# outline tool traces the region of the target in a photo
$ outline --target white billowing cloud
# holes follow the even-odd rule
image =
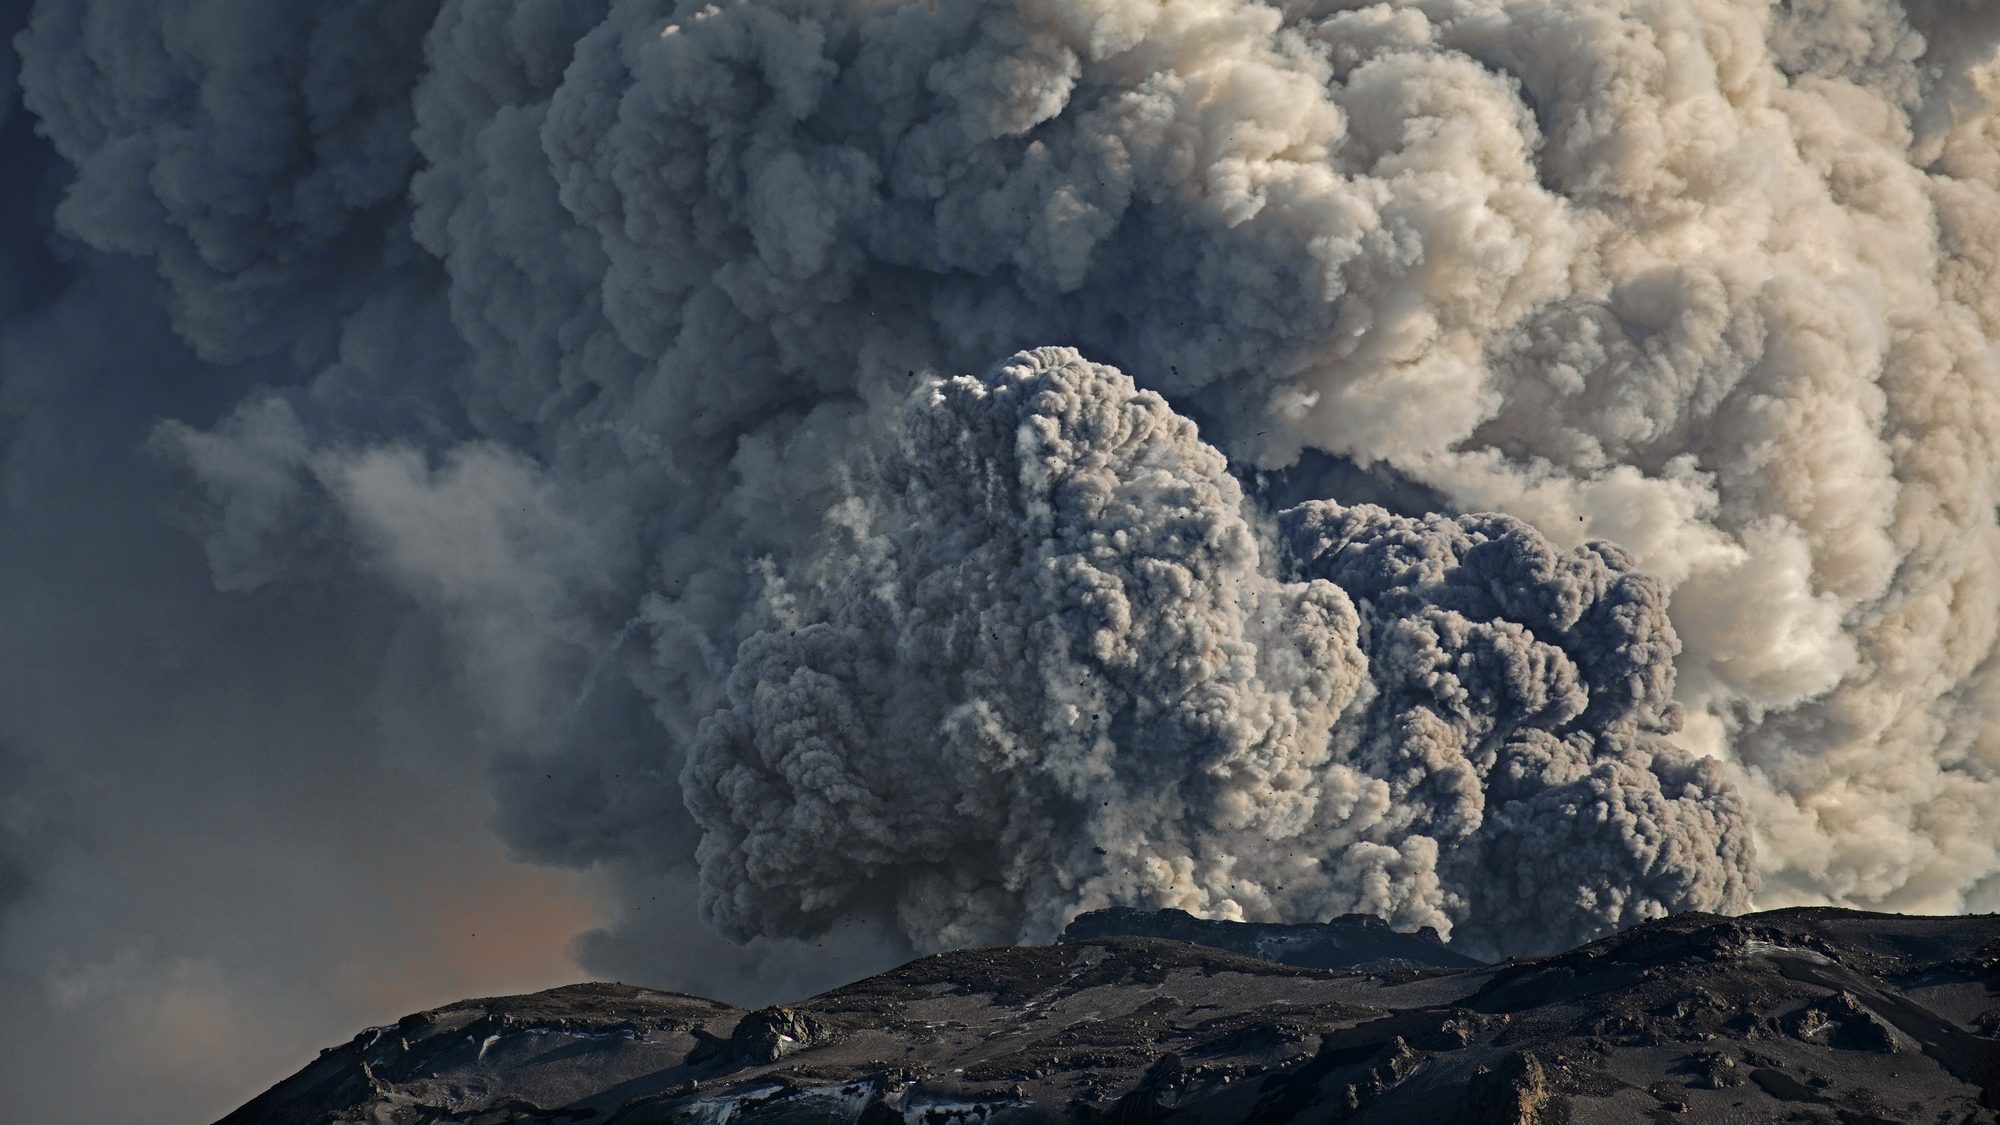
[[[563,668],[552,667],[604,643],[588,626],[593,601],[611,596],[630,551],[615,529],[589,518],[603,514],[570,502],[559,486],[518,454],[495,444],[454,446],[436,465],[416,447],[398,444],[351,448],[311,445],[292,404],[278,397],[251,401],[212,431],[199,431],[178,422],[163,425],[154,444],[161,452],[184,463],[215,499],[219,533],[209,539],[209,560],[218,585],[225,590],[256,589],[276,574],[299,571],[306,564],[296,553],[344,541],[355,562],[438,611],[464,644],[469,676],[508,728],[545,734]]]
[[[495,0],[243,12],[218,0],[132,5],[113,20],[77,0],[41,0],[23,42],[26,103],[75,171],[60,221],[74,238],[151,263],[179,334],[267,383],[224,422],[172,430],[164,440],[212,498],[209,557],[225,583],[318,582],[333,558],[356,561],[453,625],[473,672],[503,684],[555,790],[506,780],[501,825],[529,853],[684,885],[699,837],[711,914],[735,932],[799,932],[853,911],[929,943],[967,933],[932,905],[971,895],[953,918],[1041,932],[1061,905],[1128,894],[1265,918],[1359,906],[1404,919],[1434,915],[1503,948],[1694,903],[1738,903],[1752,852],[1763,905],[1812,901],[1935,911],[1998,906],[2000,623],[2000,335],[1996,8],[1878,0],[1414,0],[1404,3],[1050,0],[949,4]],[[1599,558],[1605,589],[1653,575],[1682,650],[1648,649],[1627,721],[1519,728],[1498,702],[1454,714],[1423,768],[1454,793],[1481,792],[1480,827],[1408,829],[1388,810],[1458,807],[1370,788],[1365,760],[1417,706],[1390,690],[1420,653],[1513,652],[1590,699],[1606,695],[1581,657],[1504,608],[1433,620],[1425,593],[1389,618],[1348,598],[1369,640],[1328,644],[1314,676],[1368,675],[1348,710],[1305,707],[1275,669],[1154,672],[1213,703],[1160,718],[1183,744],[1197,713],[1217,732],[1200,755],[1271,746],[1357,771],[1348,811],[1311,822],[1346,868],[1295,883],[1275,846],[1290,793],[1162,805],[1157,761],[1123,729],[1051,732],[1047,664],[970,643],[978,606],[1022,606],[1028,620],[1079,619],[1114,603],[1089,582],[1025,589],[1011,559],[950,555],[962,523],[904,510],[924,490],[878,483],[880,465],[994,481],[1033,459],[990,442],[908,449],[911,393],[1041,345],[1071,346],[1202,425],[1188,478],[1222,494],[1221,456],[1251,487],[1204,518],[1261,536],[1264,472],[1331,462],[1445,510],[1382,526],[1442,554],[1496,512],[1530,524],[1552,558]],[[930,739],[940,763],[910,785],[976,775],[1001,818],[1065,760],[1131,801],[1130,821],[1041,821],[1020,856],[1070,857],[1073,885],[1036,885],[991,850],[864,895],[842,889],[943,828],[865,810],[871,753],[910,752]],[[1093,519],[1132,626],[1170,619],[1251,652],[1285,651],[1245,607],[1321,575],[1277,540],[1203,554],[1213,590],[1141,583],[1154,507],[1132,495]],[[1648,874],[1578,896],[1550,933],[1460,890],[1478,865],[1526,883],[1577,854]],[[875,665],[930,628],[968,641],[934,677],[887,694]],[[847,856],[790,857],[775,845],[816,818],[881,835]],[[912,626],[913,577],[860,575],[895,558],[941,559],[947,597]],[[787,612],[840,674],[780,692]],[[990,747],[926,725],[974,698],[1011,701]],[[1579,824],[1672,824],[1655,856]],[[1522,843],[1426,857],[1419,842],[1503,830]],[[1499,774],[1533,781],[1506,817],[1490,807]],[[811,755],[770,732],[819,721]],[[1302,898],[1231,891],[1285,880]],[[1660,600],[1612,598],[1650,622]]]

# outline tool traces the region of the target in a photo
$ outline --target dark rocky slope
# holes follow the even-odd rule
[[[1172,939],[1298,967],[1367,971],[1430,967],[1458,968],[1479,966],[1483,963],[1447,948],[1433,928],[1425,927],[1414,933],[1397,932],[1381,919],[1370,915],[1347,915],[1327,923],[1273,924],[1204,920],[1177,909],[1146,911],[1124,908],[1091,911],[1074,919],[1057,941],[1067,943],[1122,937],[1147,937]]]
[[[1491,966],[1467,965],[1433,941],[1342,921],[1310,938],[1245,928],[1240,938],[1179,915],[1150,927],[1199,941],[1328,959],[1345,943],[1362,972],[1286,965],[1171,938],[1111,935],[1150,928],[1144,916],[1086,917],[1059,945],[938,954],[789,1007],[747,1012],[691,997],[603,983],[455,1005],[362,1033],[230,1116],[225,1123],[720,1122],[1355,1122],[1986,1122],[2000,1119],[2000,918],[1916,918],[1827,910],[1789,910],[1729,919],[1693,914],[1642,926],[1564,954]]]

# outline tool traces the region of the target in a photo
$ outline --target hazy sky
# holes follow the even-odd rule
[[[28,1122],[208,1121],[363,1026],[458,996],[546,986],[586,976],[566,952],[568,940],[602,916],[589,877],[510,863],[490,831],[479,717],[447,670],[436,629],[364,582],[295,587],[247,597],[218,592],[190,523],[189,496],[146,445],[158,418],[211,421],[256,374],[200,364],[166,325],[145,267],[105,259],[50,233],[49,209],[65,174],[13,94],[0,151],[5,233],[0,255],[0,381],[5,516],[0,541],[0,859],[0,1004],[10,1012],[0,1067],[0,1117]]]
[[[347,0],[37,0],[0,18],[0,644],[0,1118],[55,1122],[211,1120],[356,1030],[432,1003],[599,976],[759,1001],[821,987],[941,943],[1044,938],[1069,910],[1116,900],[1275,920],[1361,909],[1520,950],[1678,908],[1827,903],[1930,912],[2000,908],[2000,68],[2000,4],[1802,0],[942,0]]]
[[[565,952],[568,939],[600,916],[590,879],[509,863],[485,824],[493,803],[481,779],[480,720],[442,665],[436,631],[362,585],[284,590],[249,599],[216,591],[197,541],[185,534],[185,499],[143,445],[157,416],[203,417],[187,382],[206,375],[166,329],[127,267],[84,260],[36,261],[36,231],[11,225],[4,260],[33,266],[0,343],[6,382],[6,524],[0,554],[0,676],[7,694],[0,720],[0,820],[10,876],[1,899],[0,992],[10,1013],[0,1083],[8,1119],[46,1121],[206,1120],[360,1027],[463,994],[549,985],[584,975]],[[4,152],[10,190],[52,163],[15,120]]]

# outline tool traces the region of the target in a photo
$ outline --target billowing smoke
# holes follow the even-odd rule
[[[1741,805],[1713,759],[1694,758],[1665,739],[1681,726],[1672,661],[1680,649],[1658,584],[1634,572],[1622,551],[1602,541],[1560,552],[1532,527],[1503,515],[1398,517],[1372,506],[1349,508],[1318,500],[1279,514],[1294,571],[1336,584],[1361,606],[1373,699],[1335,734],[1337,746],[1390,786],[1403,838],[1431,843],[1444,896],[1438,928],[1487,953],[1557,948],[1589,935],[1682,909],[1740,910],[1751,888],[1751,844]]]
[[[729,934],[815,930],[847,912],[887,905],[922,946],[1008,941],[1053,930],[1080,910],[1112,903],[1174,906],[1208,916],[1321,918],[1359,910],[1449,933],[1463,921],[1480,949],[1541,949],[1677,908],[1738,909],[1747,901],[1748,843],[1741,810],[1713,761],[1695,761],[1660,738],[1678,727],[1671,660],[1678,647],[1659,591],[1605,544],[1559,554],[1528,525],[1500,516],[1415,521],[1319,501],[1283,513],[1284,546],[1262,544],[1227,462],[1157,395],[1063,348],[1022,353],[984,377],[935,382],[906,408],[893,453],[829,519],[828,541],[791,576],[771,578],[762,599],[766,626],[743,643],[729,681],[729,705],[708,721],[683,778],[689,804],[702,824],[705,913]]]
[[[1429,865],[1397,849],[1388,788],[1333,757],[1330,731],[1364,679],[1355,609],[1334,585],[1278,581],[1222,454],[1199,441],[1192,424],[1120,373],[1055,348],[1020,354],[982,379],[961,376],[929,387],[908,407],[894,450],[857,497],[834,510],[828,544],[794,577],[772,580],[764,595],[766,626],[743,643],[729,681],[729,705],[707,722],[683,779],[690,805],[703,826],[704,907],[727,932],[806,929],[883,897],[923,945],[1002,941],[1059,928],[1079,905],[1156,901],[1214,915],[1359,907],[1429,919],[1415,883]]]
[[[664,984],[800,980],[835,963],[796,936],[831,926],[847,967],[918,944],[1043,934],[1070,905],[1131,897],[1265,919],[1356,908],[1444,925],[1484,948],[1535,948],[1680,906],[1814,902],[1932,911],[2000,908],[2000,290],[2000,6],[1888,0],[997,0],[954,2],[459,0],[256,6],[222,0],[37,0],[18,42],[22,101],[0,125],[52,148],[9,174],[9,223],[48,220],[31,257],[4,263],[6,398],[132,440],[115,451],[161,500],[103,508],[144,543],[201,541],[200,572],[158,576],[238,609],[345,598],[355,638],[425,623],[476,723],[442,761],[500,802],[493,824],[522,858],[606,873],[623,916],[579,947],[593,967]],[[8,427],[11,494],[64,498],[88,479]],[[751,950],[661,934],[700,899]],[[41,778],[61,738],[9,721],[0,737]],[[266,622],[306,652],[344,647]]]

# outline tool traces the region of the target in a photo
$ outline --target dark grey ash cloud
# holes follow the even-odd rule
[[[1155,394],[1065,348],[1023,352],[979,378],[962,376],[923,387],[905,411],[894,446],[830,517],[827,540],[806,565],[766,581],[760,630],[743,643],[728,684],[728,705],[706,722],[682,781],[702,828],[704,913],[726,933],[813,931],[844,915],[884,908],[924,948],[1050,938],[1078,910],[1116,902],[1175,905],[1211,915],[1403,909],[1318,866],[1362,851],[1393,828],[1372,810],[1330,817],[1335,789],[1369,790],[1372,782],[1329,758],[1331,728],[1363,680],[1355,610],[1331,584],[1279,582],[1226,460]]]
[[[836,927],[824,939],[680,937],[723,844],[780,827],[678,783],[727,756],[751,665],[785,649],[769,635],[774,590],[830,588],[867,546],[834,517],[905,502],[870,476],[896,455],[912,390],[1048,344],[1121,370],[1201,431],[1188,482],[1244,482],[1196,522],[1249,528],[1256,556],[1190,554],[1250,591],[1376,581],[1261,530],[1301,502],[1450,557],[1495,512],[1532,527],[1457,570],[1532,574],[1549,603],[1483,605],[1448,587],[1400,617],[1351,590],[1356,660],[1314,673],[1356,681],[1324,749],[1358,772],[1412,753],[1432,771],[1395,796],[1359,783],[1349,822],[1421,808],[1436,834],[1379,827],[1304,854],[1372,857],[1301,885],[1273,847],[1234,866],[1152,831],[1145,846],[1178,874],[1132,885],[1087,817],[1053,840],[1105,894],[1184,884],[1190,902],[1267,918],[1305,907],[1239,885],[1308,886],[1399,918],[1435,911],[1498,946],[1740,895],[1750,853],[1758,901],[1937,911],[2000,909],[2000,360],[2000,114],[1992,4],[1422,0],[1410,3],[1070,0],[936,4],[511,0],[249,6],[217,0],[42,0],[1,14],[22,63],[5,122],[0,398],[9,687],[0,736],[25,765],[25,807],[74,817],[71,876],[46,859],[4,925],[21,1003],[50,1005],[57,952],[70,979],[299,980],[303,963],[259,958],[283,939],[218,942],[205,921],[280,885],[385,869],[372,845],[306,844],[260,878],[202,883],[165,860],[223,847],[214,794],[285,808],[295,769],[327,796],[329,823],[373,815],[365,761],[406,765],[405,815],[441,801],[492,875],[500,846],[603,890],[609,918],[579,946],[592,971],[758,999],[757,983],[836,975],[958,932],[933,904],[977,885],[1006,927],[1033,927],[1058,901],[976,858],[903,903],[859,899],[851,915],[800,890],[820,874],[777,863],[716,916],[739,933]],[[1323,720],[1291,697],[1298,672],[1188,669],[1189,691],[1216,691],[1215,745],[1275,746]],[[1532,868],[1583,894],[1543,933],[1473,875]],[[1304,643],[1215,591],[1188,612],[1262,654]],[[1023,591],[972,565],[947,572],[965,593],[1059,617],[1063,589]],[[1149,824],[1182,813],[1145,774],[1119,782]],[[91,887],[158,884],[185,898],[131,912]],[[369,912],[350,953],[419,915]],[[1041,689],[1023,680],[990,694],[1029,715]],[[1193,740],[1193,705],[1160,717],[1167,740]],[[892,644],[859,618],[842,625],[863,653]],[[930,559],[949,549],[903,529],[898,551]],[[249,815],[229,839],[265,839],[283,826]],[[295,738],[288,714],[347,716]],[[894,703],[876,721],[916,722],[930,705]],[[1155,564],[1138,555],[1101,563],[1123,577]],[[1564,631],[1567,607],[1613,607]]]
[[[1291,573],[1337,584],[1360,606],[1373,698],[1335,737],[1412,812],[1401,830],[1439,842],[1438,874],[1462,946],[1491,954],[1557,950],[1618,927],[1688,909],[1734,912],[1745,907],[1754,883],[1752,841],[1745,809],[1718,762],[1688,754],[1668,740],[1681,728],[1681,707],[1672,698],[1678,643],[1659,584],[1634,571],[1622,550],[1600,541],[1559,552],[1536,529],[1507,516],[1398,518],[1378,508],[1315,501],[1279,514]]]
[[[1753,881],[1745,811],[1717,764],[1672,747],[1674,635],[1661,591],[1605,543],[1558,553],[1527,524],[1501,516],[1414,520],[1318,501],[1282,513],[1275,552],[1219,453],[1157,395],[1065,348],[1023,352],[981,377],[935,381],[915,393],[882,466],[864,470],[808,563],[766,581],[760,628],[739,649],[725,708],[707,722],[681,781],[702,826],[703,913],[726,934],[812,933],[845,916],[884,912],[921,948],[1048,939],[1070,916],[1109,904],[1180,907],[1206,916],[1265,919],[1375,913],[1409,929],[1429,924],[1489,954],[1552,950],[1673,910],[1741,910]]]

